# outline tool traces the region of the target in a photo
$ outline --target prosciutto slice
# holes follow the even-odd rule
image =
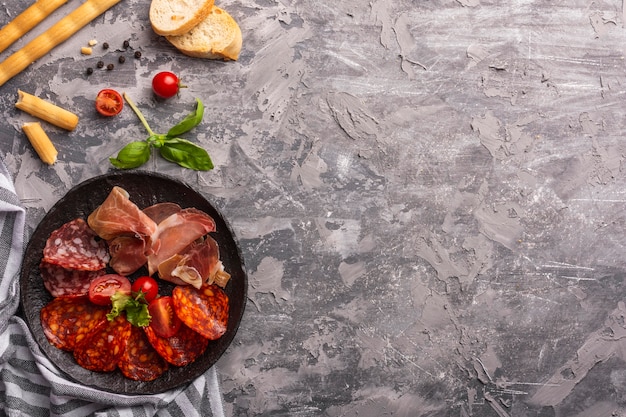
[[[164,202],[162,203],[158,203],[143,209],[143,212],[151,218],[157,225],[170,216],[181,211],[181,208],[178,204],[170,202]]]
[[[194,242],[181,252],[158,264],[158,270],[160,278],[174,283],[180,285],[191,285],[199,289],[207,278],[217,270],[217,265],[219,262],[219,253],[217,243],[209,235],[205,239],[200,242]]]
[[[150,251],[146,247],[146,240],[132,236],[119,236],[109,241],[109,251],[111,259],[109,265],[114,271],[120,275],[127,276],[139,270],[142,266],[146,264],[147,260],[146,252]]]
[[[155,204],[142,210],[130,200],[128,192],[119,187],[114,187],[103,203],[88,216],[89,226],[103,239],[107,241],[111,258],[109,265],[118,274],[127,276],[134,273],[147,264],[148,274],[153,276],[158,270],[160,278],[181,285],[191,285],[198,288],[205,283],[215,283],[223,287],[231,276],[225,272],[219,257],[218,245],[208,234],[216,230],[215,220],[203,211],[193,208],[181,208],[178,204],[167,202]]]
[[[115,186],[102,204],[88,216],[88,225],[103,239],[108,241],[120,236],[133,236],[146,241],[146,247],[151,247],[153,240],[153,236],[157,230],[157,224],[130,200],[128,192],[119,186]]]
[[[153,247],[154,252],[148,256],[148,268],[150,276],[158,270],[158,265],[175,255],[179,254],[195,241],[216,230],[214,219],[204,212],[194,208],[185,208],[176,213],[171,215],[158,224]]]

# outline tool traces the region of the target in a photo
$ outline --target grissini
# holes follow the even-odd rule
[[[79,119],[77,115],[54,104],[33,95],[20,90],[18,90],[18,99],[15,105],[15,107],[31,115],[39,118],[61,128],[71,131],[77,126]]]
[[[55,47],[62,43],[101,14],[122,0],[87,0],[43,33],[32,40],[22,48],[11,55],[0,64],[0,86],[4,85],[5,83],[26,68],[33,62],[45,55]]]
[[[56,163],[58,152],[38,121],[23,124],[22,128],[28,139],[38,155],[43,162],[49,165]]]
[[[24,35],[50,15],[54,11],[67,2],[67,0],[38,0],[26,9],[3,27],[0,31],[0,53],[5,50],[18,39]]]

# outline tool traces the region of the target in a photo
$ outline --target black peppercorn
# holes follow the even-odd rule
[[[106,42],[104,42],[102,46],[104,50],[105,48],[105,50],[108,49],[109,49],[109,44]]]
[[[114,64],[111,63],[107,65],[107,70],[109,70],[109,71],[114,69]]]
[[[98,69],[99,68],[103,68],[104,66],[104,62],[102,61],[98,61],[96,65]]]
[[[118,61],[121,65],[122,64],[125,62],[125,57],[123,56],[119,56]]]
[[[130,45],[128,40],[124,40],[123,42],[123,46],[126,50]]]
[[[135,51],[134,56],[134,57],[138,59],[141,58],[142,55],[140,51]]]
[[[89,75],[93,74],[93,70],[94,72],[93,68],[89,67],[88,67],[86,71],[87,75]]]

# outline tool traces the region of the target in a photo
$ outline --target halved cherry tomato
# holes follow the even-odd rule
[[[112,89],[103,89],[97,95],[95,103],[96,109],[101,115],[106,116],[112,116],[116,115],[120,113],[123,107],[123,99],[121,95],[116,91]]]
[[[158,293],[158,285],[155,279],[149,276],[141,276],[134,281],[131,288],[132,292],[137,293],[141,292],[144,294],[145,300],[149,303],[157,297]]]
[[[88,295],[91,302],[95,304],[105,306],[111,304],[111,296],[118,291],[127,294],[131,294],[131,284],[127,277],[116,274],[107,274],[94,279],[90,284]]]
[[[150,326],[159,337],[168,338],[174,336],[178,331],[182,323],[175,312],[172,298],[169,296],[163,296],[152,301],[148,306],[148,310],[151,316]]]

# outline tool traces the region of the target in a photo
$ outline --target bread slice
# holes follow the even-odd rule
[[[186,55],[194,57],[210,59],[237,60],[242,46],[242,33],[240,28],[236,21],[224,10],[214,5],[209,15],[196,26],[186,33],[179,36],[168,36],[165,38],[180,51]]]
[[[197,25],[209,15],[214,4],[214,0],[152,0],[150,5],[149,18],[154,32],[163,36],[167,36],[182,35]]]

